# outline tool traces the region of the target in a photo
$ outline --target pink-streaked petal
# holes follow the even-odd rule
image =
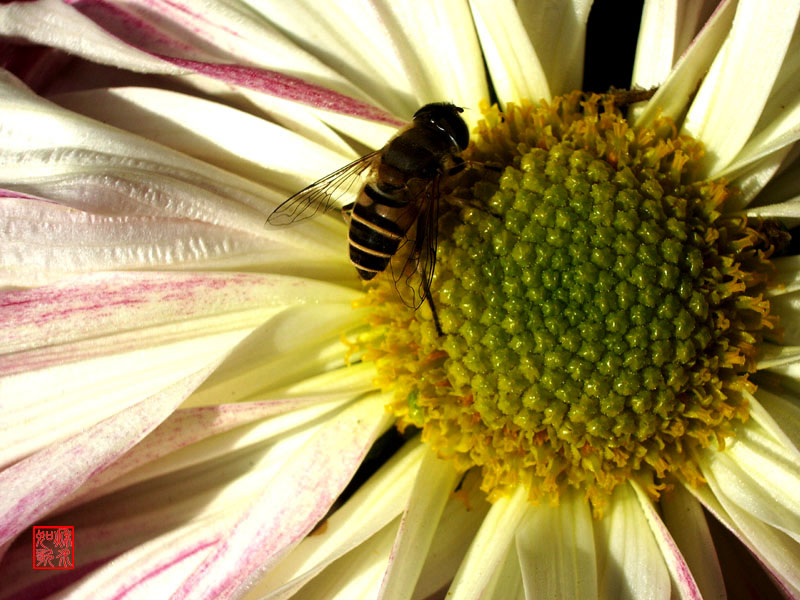
[[[396,119],[369,103],[351,96],[305,80],[297,76],[272,69],[244,64],[230,64],[231,57],[227,50],[203,45],[201,36],[215,34],[227,36],[231,40],[240,39],[233,28],[220,27],[203,13],[184,5],[171,13],[185,17],[180,21],[167,21],[156,25],[148,20],[150,7],[140,13],[116,4],[99,1],[77,3],[70,7],[53,0],[39,0],[31,3],[16,3],[9,6],[0,6],[0,33],[19,37],[61,49],[99,63],[150,73],[199,74],[233,85],[305,104],[319,109],[335,111],[374,121],[399,124]],[[176,9],[175,3],[158,2],[165,9]],[[194,39],[189,44],[181,37],[190,34]],[[86,11],[90,18],[79,11]],[[169,25],[171,31],[161,25]]]
[[[180,69],[134,48],[130,45],[111,35],[67,3],[59,0],[36,0],[6,3],[0,4],[0,34],[12,38],[19,38],[66,51],[100,63],[122,66],[135,71],[161,73],[181,73]]]
[[[220,598],[237,596],[254,583],[293,547],[299,543],[321,519],[352,477],[372,443],[393,421],[380,403],[368,398],[356,404],[322,426],[318,433],[290,459],[283,462],[279,471],[222,542],[216,545],[213,552],[175,592],[174,598]]]
[[[345,504],[326,519],[319,532],[307,537],[252,589],[252,595],[271,600],[281,600],[292,596],[329,565],[342,557],[396,519],[408,503],[410,494],[422,460],[428,450],[416,439],[407,443],[380,468]]]
[[[0,329],[7,344],[0,368],[3,374],[0,407],[4,416],[0,420],[6,445],[0,451],[3,462],[10,462],[75,433],[155,393],[218,357],[224,356],[256,329],[278,335],[296,319],[313,323],[302,310],[325,312],[316,305],[322,297],[334,302],[338,299],[350,314],[349,304],[358,294],[342,288],[292,278],[243,274],[145,273],[106,273],[77,278],[58,285],[4,293],[0,310]],[[286,307],[309,303],[309,309],[295,308],[284,314]],[[267,346],[262,349],[262,355],[271,356]],[[272,339],[273,349],[280,340]]]
[[[388,566],[383,576],[378,599],[407,600],[412,597],[413,589],[409,582],[418,580],[419,575],[422,570],[438,524],[449,495],[453,491],[458,475],[451,463],[438,458],[432,450],[428,449],[423,459],[410,495],[410,501],[401,518],[400,524],[393,546]]]
[[[106,468],[166,418],[170,413],[208,374],[217,365],[212,363],[138,404],[96,424],[88,430],[46,448],[18,462],[0,473],[0,486],[4,491],[0,498],[0,513],[2,520],[0,527],[0,543],[5,543],[37,519],[59,507],[90,477]]]
[[[284,397],[271,401],[259,401],[181,409],[175,412],[137,445],[108,468],[92,477],[84,484],[71,504],[84,503],[94,498],[134,484],[185,468],[271,439],[320,417],[370,389],[370,376],[361,369],[363,376],[359,385],[352,377],[342,377],[351,385],[346,393],[333,391],[298,397]],[[221,435],[235,428],[239,428],[235,437]]]
[[[605,598],[613,598],[621,600],[645,598],[656,600],[669,600],[671,591],[670,578],[664,559],[634,492],[629,485],[620,485],[615,490],[603,518],[595,523],[596,548],[598,557],[597,566],[599,596]]]
[[[694,579],[705,600],[726,600],[724,581],[713,540],[710,533],[707,521],[700,504],[683,486],[678,485],[671,491],[664,494],[660,501],[664,522],[690,569]]]
[[[485,0],[472,0],[470,3],[476,28],[492,82],[502,106],[509,102],[517,103],[525,98],[535,101],[544,100],[549,101],[552,96],[545,73],[534,48],[524,28],[516,6],[511,0],[504,0],[492,2]]]
[[[586,27],[592,2],[588,0],[574,0],[544,3],[534,0],[522,0],[516,2],[519,17],[544,71],[550,91],[553,95],[563,94],[580,88],[582,83]]]
[[[687,562],[654,505],[643,489],[633,480],[631,484],[651,531],[660,550],[675,589],[679,597],[686,600],[704,600],[701,592]]]
[[[735,14],[736,0],[722,0],[706,23],[677,62],[672,70],[651,99],[637,114],[634,122],[638,127],[650,123],[661,114],[676,119],[682,116],[695,92],[723,43],[726,37]]]
[[[787,597],[795,599],[800,598],[800,554],[797,543],[784,533],[767,525],[739,508],[721,495],[712,473],[704,471],[703,475],[709,485],[696,488],[687,485],[688,490],[696,497],[711,514],[734,534],[753,554],[772,576],[773,580]]]
[[[527,492],[521,484],[510,497],[503,497],[493,504],[473,541],[456,574],[449,592],[453,600],[476,600],[480,598],[491,583],[492,577],[505,558],[509,549],[512,545],[518,527],[528,507]]]
[[[223,598],[242,595],[242,578],[252,579],[308,534],[348,482],[375,437],[384,431],[391,421],[381,403],[370,397],[343,410],[317,426],[290,434],[275,444],[183,471],[181,477],[170,477],[126,489],[102,500],[103,512],[91,509],[97,504],[89,504],[83,513],[79,507],[67,514],[79,532],[88,530],[94,538],[86,541],[96,561],[116,557],[69,590],[76,597],[113,598],[157,588],[160,595]],[[219,586],[212,589],[196,579],[212,578]]]
[[[764,11],[761,3],[754,0],[739,0],[736,12],[727,40],[717,56],[692,103],[684,122],[682,131],[702,141],[706,148],[705,167],[710,176],[715,176],[729,165],[747,142],[758,122],[771,94],[791,41],[800,10],[800,1],[786,1],[773,5],[769,11]],[[737,127],[730,127],[733,118]],[[759,48],[758,52],[751,51],[755,47]]]
[[[529,596],[557,597],[561,595],[566,598],[591,598],[596,594],[598,587],[595,546],[592,519],[589,505],[583,493],[570,489],[560,497],[558,506],[541,505],[530,508],[516,535],[516,547],[521,569],[521,578]]]

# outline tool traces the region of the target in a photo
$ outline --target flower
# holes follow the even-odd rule
[[[2,597],[32,597],[57,592],[80,597],[150,594],[199,597],[322,595],[334,589],[339,597],[425,598],[448,586],[455,598],[521,596],[621,597],[722,596],[723,578],[705,514],[710,513],[744,543],[787,595],[800,595],[800,520],[796,500],[800,487],[800,412],[796,397],[796,255],[774,258],[776,277],[766,300],[783,327],[784,341],[759,333],[755,388],[741,386],[750,417],[717,445],[696,448],[697,482],[675,481],[660,498],[650,479],[632,476],[610,490],[603,517],[594,520],[583,490],[564,485],[557,506],[528,503],[529,489],[519,485],[487,502],[478,468],[462,473],[418,439],[387,435],[395,419],[384,407],[398,402],[391,384],[377,391],[373,362],[346,365],[347,352],[374,351],[365,320],[376,319],[342,250],[345,225],[323,217],[286,230],[265,227],[266,215],[292,192],[371,148],[380,148],[420,104],[446,99],[466,107],[465,119],[478,128],[480,101],[490,95],[484,61],[501,108],[510,115],[527,100],[547,102],[580,86],[588,3],[539,10],[525,3],[441,3],[420,11],[411,4],[319,7],[145,2],[114,3],[37,1],[1,5],[2,60],[0,144],[4,358],[0,366],[2,534]],[[794,224],[799,126],[795,34],[800,2],[783,2],[766,12],[753,2],[726,0],[709,15],[694,6],[672,9],[646,3],[632,84],[659,88],[648,102],[631,112],[635,127],[672,122],[705,145],[705,158],[694,166],[707,178],[725,177],[742,191],[719,208],[726,216],[775,217]],[[28,526],[58,522],[76,527],[75,571],[31,571]],[[371,477],[347,487],[361,465],[388,444]]]

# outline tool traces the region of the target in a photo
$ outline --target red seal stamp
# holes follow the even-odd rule
[[[33,569],[74,569],[74,526],[33,526]]]

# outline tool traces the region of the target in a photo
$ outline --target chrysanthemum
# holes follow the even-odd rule
[[[629,107],[621,94],[580,95],[588,2],[303,3],[37,1],[0,5],[0,235],[2,358],[0,362],[0,598],[67,597],[429,598],[448,589],[453,598],[717,598],[726,594],[712,530],[719,522],[746,546],[787,597],[800,597],[800,383],[798,379],[798,261],[786,231],[799,216],[800,146],[799,1],[724,0],[718,4],[645,2],[632,86],[658,89],[648,101]],[[437,335],[427,303],[414,312],[400,303],[388,277],[365,289],[347,260],[345,223],[325,215],[288,229],[264,226],[267,215],[291,193],[370,150],[380,148],[421,104],[447,100],[464,107],[474,141],[465,155],[475,167],[459,185],[459,202],[443,200],[434,295],[444,335]],[[75,570],[31,570],[30,531],[33,524],[75,525]]]

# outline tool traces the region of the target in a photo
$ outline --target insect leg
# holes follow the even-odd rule
[[[354,202],[349,203],[349,204],[342,206],[341,210],[343,219],[348,226],[350,225],[351,215],[353,209],[355,204]]]
[[[428,306],[431,306],[431,313],[433,316],[433,323],[436,327],[436,333],[441,337],[443,336],[442,325],[439,321],[439,316],[436,311],[436,306],[433,302],[433,296],[431,296],[431,288],[425,275],[420,268],[419,263],[417,265],[417,271],[422,279],[422,288],[425,293],[425,298],[428,302]]]

